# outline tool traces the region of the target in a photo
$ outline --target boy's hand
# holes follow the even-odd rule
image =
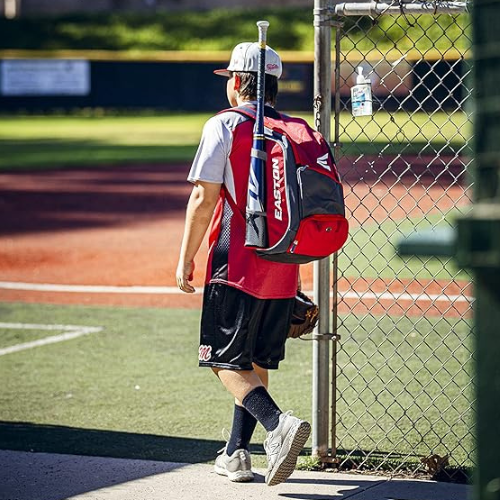
[[[195,265],[193,261],[184,263],[180,261],[179,262],[176,273],[176,279],[179,289],[186,293],[195,293],[195,288],[188,282],[193,280],[194,275]]]

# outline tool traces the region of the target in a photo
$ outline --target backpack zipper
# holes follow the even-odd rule
[[[292,253],[293,254],[298,244],[298,240],[296,240],[298,239],[294,240],[291,246],[290,245],[289,253]]]

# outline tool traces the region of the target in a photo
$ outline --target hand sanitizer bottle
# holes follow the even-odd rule
[[[359,65],[357,69],[356,85],[351,88],[351,92],[352,114],[354,117],[359,116],[367,116],[372,115],[372,101],[371,84],[370,80],[365,78],[363,74],[363,68]]]

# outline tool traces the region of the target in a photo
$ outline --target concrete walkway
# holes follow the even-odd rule
[[[470,486],[428,481],[392,479],[379,476],[295,471],[287,482],[270,488],[264,483],[263,470],[256,470],[256,479],[253,483],[237,484],[215,474],[209,464],[183,464],[149,461],[10,451],[0,451],[0,500],[216,500],[268,500],[275,499],[326,500],[469,500],[471,491]]]

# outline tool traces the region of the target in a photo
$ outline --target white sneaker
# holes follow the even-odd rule
[[[251,468],[251,456],[247,449],[237,449],[230,457],[226,451],[225,447],[222,454],[218,456],[215,462],[214,469],[217,474],[227,476],[232,482],[245,482],[252,481],[254,478]]]
[[[295,468],[298,456],[309,436],[311,431],[311,427],[309,423],[291,415],[291,411],[280,414],[279,423],[276,429],[268,433],[264,445],[268,461],[268,467],[265,478],[268,486],[273,486],[284,482],[293,472]]]

